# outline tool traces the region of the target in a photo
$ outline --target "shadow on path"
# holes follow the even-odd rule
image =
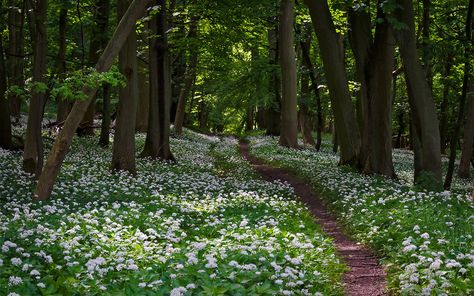
[[[369,296],[375,296],[386,295],[386,282],[385,278],[386,274],[382,266],[378,264],[378,260],[374,253],[365,247],[351,240],[337,223],[335,217],[331,215],[318,195],[311,188],[311,186],[302,181],[287,171],[283,169],[267,165],[250,155],[248,144],[244,142],[240,142],[240,151],[243,157],[250,162],[257,172],[267,181],[272,181],[279,180],[288,182],[294,189],[295,193],[308,208],[326,233],[332,238],[339,254],[350,269],[343,276],[346,295]]]

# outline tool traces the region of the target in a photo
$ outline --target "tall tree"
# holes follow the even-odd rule
[[[431,91],[427,82],[425,73],[421,64],[417,50],[414,19],[414,10],[412,0],[396,0],[398,7],[395,12],[395,16],[399,22],[404,24],[403,29],[395,28],[395,35],[399,48],[407,84],[407,90],[411,112],[412,124],[412,138],[414,142],[415,166],[415,182],[420,183],[419,180],[430,178],[433,182],[423,182],[424,185],[439,187],[442,181],[441,170],[440,138],[438,121],[436,110]]]
[[[459,139],[461,128],[465,118],[466,101],[470,87],[469,84],[473,82],[473,78],[471,66],[472,60],[472,48],[474,45],[474,36],[472,33],[474,24],[473,20],[474,0],[470,0],[469,2],[465,26],[465,37],[464,60],[464,69],[462,91],[459,101],[458,114],[454,129],[450,143],[450,155],[447,173],[445,178],[444,187],[446,189],[450,189],[454,172],[454,166],[455,164],[457,143]],[[469,128],[473,128],[468,126],[467,132],[470,133]],[[467,139],[468,144],[473,139]],[[472,143],[471,145],[471,151],[472,149]]]
[[[9,74],[10,72],[9,83],[10,86],[16,86],[20,89],[24,89],[24,34],[25,4],[25,0],[8,0],[9,11],[8,12],[8,30],[9,34],[8,51],[7,55]],[[11,109],[11,114],[19,119],[22,99],[20,95],[13,91],[9,97]]]
[[[185,110],[186,102],[191,92],[192,85],[195,79],[196,75],[196,68],[198,59],[198,55],[197,46],[191,46],[189,56],[189,61],[187,64],[185,73],[184,84],[181,90],[179,95],[174,124],[175,132],[177,135],[181,135],[184,122]],[[197,36],[198,26],[198,18],[195,17],[191,19],[191,22],[187,40],[195,40]]]
[[[100,53],[104,48],[106,42],[108,22],[110,11],[110,0],[96,0],[95,3],[93,13],[93,20],[94,24],[92,27],[88,61],[91,66],[95,65],[100,57]],[[90,105],[84,117],[78,130],[78,135],[83,136],[94,135],[94,120],[96,109],[95,99]]]
[[[348,82],[344,64],[343,49],[340,39],[334,25],[327,1],[304,0],[307,6],[308,6],[313,25],[317,36],[322,60],[324,65],[325,76],[330,95],[332,108],[334,114],[338,143],[341,149],[341,154],[340,163],[356,166],[358,165],[361,142],[354,108],[348,86]]]
[[[298,148],[297,137],[297,123],[297,87],[296,60],[294,46],[294,0],[282,0],[280,10],[280,25],[279,34],[280,56],[280,62],[282,82],[281,119],[281,127],[279,143],[283,146],[294,148]]]
[[[468,101],[468,106],[466,122],[464,128],[464,135],[462,145],[462,149],[461,158],[458,170],[458,176],[462,178],[470,178],[470,169],[472,160],[474,156],[474,81],[471,81],[471,86],[470,93]]]
[[[374,36],[372,36],[371,23],[371,17],[368,8],[349,11],[351,31],[351,36],[350,40],[356,63],[357,78],[361,86],[358,94],[359,116],[362,138],[362,149],[360,155],[360,162],[363,172],[370,174],[375,173],[391,177],[395,176],[392,158],[392,96],[391,89],[393,77],[392,72],[394,65],[394,39],[391,27],[382,9],[382,1],[379,1],[377,7],[377,23]]]
[[[48,156],[44,169],[40,176],[34,195],[34,199],[39,200],[44,200],[50,197],[54,184],[60,171],[62,163],[71,144],[74,134],[82,119],[88,107],[96,93],[97,88],[92,88],[88,86],[84,86],[82,90],[88,99],[77,101],[74,105]],[[134,0],[121,20],[109,42],[106,48],[100,57],[95,67],[96,71],[100,73],[105,72],[109,70],[130,33],[134,30],[137,19],[141,17],[144,13],[151,0]]]
[[[149,45],[150,55],[149,69],[150,89],[149,122],[147,135],[144,149],[141,155],[143,157],[159,158],[165,160],[174,160],[173,154],[171,153],[169,140],[170,132],[170,116],[171,94],[171,80],[168,41],[167,33],[168,29],[167,22],[167,13],[165,0],[156,0],[156,4],[159,10],[156,16],[149,24],[151,32],[156,34],[156,37],[152,38]]]
[[[66,36],[68,16],[68,6],[67,8],[64,3],[60,10],[59,18],[58,22],[59,28],[58,33],[58,40],[59,46],[57,60],[57,66],[58,76],[63,77],[66,71]],[[57,99],[58,108],[57,113],[57,122],[60,123],[64,121],[69,113],[72,106],[72,103],[64,99],[59,96]]]
[[[271,77],[269,87],[270,99],[265,110],[265,118],[266,134],[279,137],[281,125],[280,119],[281,103],[281,81],[279,72],[277,68],[279,57],[278,28],[278,18],[274,18],[276,19],[270,23],[272,27],[268,29],[269,55],[269,61],[272,68]]]
[[[0,148],[10,149],[12,145],[12,133],[11,129],[10,108],[9,102],[6,98],[7,83],[5,62],[4,55],[3,38],[0,37]],[[2,24],[4,23],[3,16],[0,19],[0,32],[4,29]],[[0,3],[0,7],[4,8],[3,7],[3,0]]]
[[[43,113],[46,97],[46,79],[47,63],[46,59],[48,46],[47,41],[47,27],[46,29],[48,0],[36,0],[34,8],[34,32],[30,32],[32,37],[34,54],[33,55],[33,84],[30,103],[24,151],[23,156],[23,169],[27,172],[39,176],[43,163],[42,121],[43,117]]]
[[[136,56],[137,48],[137,36],[135,30],[132,30],[128,37],[119,54],[119,70],[125,78],[127,83],[126,87],[120,89],[115,132],[114,137],[112,160],[112,170],[120,170],[127,171],[133,174],[136,174],[135,153],[135,132],[136,112],[138,93],[137,68],[137,60]],[[131,2],[130,0],[119,0],[117,4],[117,16],[122,18]]]

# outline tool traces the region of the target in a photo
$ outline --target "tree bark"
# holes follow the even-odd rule
[[[298,134],[297,123],[297,88],[296,65],[296,60],[294,48],[294,33],[293,29],[294,25],[294,0],[282,0],[280,10],[280,25],[279,34],[280,56],[280,62],[282,82],[281,119],[281,127],[279,143],[282,146],[293,148],[298,148],[297,136]]]
[[[49,154],[46,164],[37,184],[34,195],[34,199],[39,200],[45,200],[50,196],[56,179],[59,173],[61,165],[71,144],[73,136],[97,90],[84,85],[83,91],[88,99],[83,101],[77,101],[74,105],[68,117]],[[134,0],[121,20],[107,46],[98,61],[95,68],[97,72],[104,72],[109,70],[113,62],[126,40],[129,34],[135,27],[136,20],[143,15],[145,9],[152,0]]]
[[[396,0],[399,7],[395,13],[398,20],[406,25],[405,29],[395,30],[396,39],[399,46],[401,56],[404,67],[407,84],[408,93],[410,107],[412,111],[412,118],[414,130],[420,145],[420,153],[414,152],[419,158],[419,167],[415,166],[415,182],[420,184],[420,177],[433,179],[428,185],[439,188],[442,181],[441,166],[439,124],[433,99],[425,74],[417,53],[414,20],[414,13],[412,0]]]
[[[9,39],[7,59],[10,75],[9,86],[18,86],[19,89],[24,89],[25,84],[24,81],[24,25],[25,11],[25,1],[21,0],[8,0],[9,9],[8,16],[9,20],[8,23]],[[19,120],[22,100],[21,97],[15,94],[9,95],[11,114]]]
[[[471,162],[473,158],[474,154],[474,94],[474,81],[471,80],[471,86],[470,93],[468,101],[468,106],[467,117],[464,129],[464,134],[462,148],[461,158],[458,170],[458,176],[461,178],[470,178],[470,170]]]
[[[300,41],[301,52],[302,54],[302,58],[305,70],[308,72],[308,76],[311,81],[311,86],[314,92],[316,100],[317,126],[316,124],[317,136],[316,143],[313,144],[318,152],[321,147],[322,141],[323,123],[323,119],[321,99],[320,93],[318,87],[318,81],[313,64],[312,63],[310,55],[311,34],[311,30],[308,28],[306,31],[306,41]],[[310,142],[312,141],[308,139]],[[313,138],[312,142],[314,142]]]
[[[150,40],[150,68],[149,72],[150,78],[150,108],[148,130],[144,149],[141,155],[143,157],[148,157],[174,161],[175,159],[171,152],[169,139],[170,135],[170,116],[171,94],[171,81],[169,53],[167,33],[168,29],[167,20],[167,14],[165,0],[156,0],[156,5],[160,7],[155,19],[150,22],[150,28],[152,32],[156,32],[157,37]]]
[[[68,10],[66,7],[62,7],[60,11],[59,20],[59,29],[58,42],[59,46],[57,62],[57,66],[58,76],[63,78],[65,76],[66,68],[66,37],[68,14]],[[56,120],[59,123],[63,122],[66,118],[72,106],[72,102],[67,101],[60,97],[57,97],[57,103],[58,107]]]
[[[7,149],[12,149],[12,134],[10,112],[10,106],[9,101],[5,98],[7,87],[6,71],[4,55],[3,39],[0,37],[0,148]],[[3,18],[0,18],[1,23],[0,26],[0,31],[4,30],[3,22]],[[3,0],[0,3],[0,7],[3,7]]]
[[[324,66],[325,74],[332,104],[339,145],[341,149],[341,154],[340,163],[354,166],[358,166],[358,160],[361,144],[354,108],[348,87],[348,82],[345,70],[342,45],[339,41],[338,35],[335,29],[329,9],[327,1],[319,1],[305,0],[306,5],[308,6],[313,25],[319,42],[320,51]]]
[[[369,174],[380,174],[395,178],[395,173],[392,158],[392,95],[391,90],[393,77],[392,72],[394,65],[394,41],[391,27],[380,7],[377,12],[377,19],[384,21],[377,23],[374,37],[372,37],[370,15],[365,11],[360,12],[350,11],[351,35],[350,39],[356,62],[357,78],[361,84],[358,95],[360,127],[362,127],[362,150],[360,154],[360,164],[364,173]]]
[[[454,172],[454,168],[456,156],[456,149],[461,129],[465,116],[466,102],[468,94],[468,90],[470,89],[469,83],[472,83],[473,79],[471,72],[472,52],[471,48],[474,44],[474,35],[471,33],[474,25],[473,18],[474,4],[474,0],[470,0],[469,3],[465,26],[466,42],[464,50],[464,70],[462,92],[459,102],[458,116],[456,122],[450,143],[450,155],[448,167],[444,185],[444,189],[450,189]],[[472,149],[472,143],[471,145],[471,151]]]
[[[113,146],[112,160],[111,167],[113,171],[126,171],[132,174],[136,174],[135,151],[135,133],[136,111],[138,92],[137,67],[137,60],[136,56],[137,48],[137,38],[136,31],[132,30],[129,35],[119,54],[119,68],[120,72],[126,79],[127,85],[119,90],[119,100]],[[131,2],[130,0],[119,0],[117,7],[117,13],[118,17],[123,16]]]
[[[149,91],[150,89],[149,84],[148,65],[143,62],[139,59],[137,60],[138,68],[138,98],[137,107],[136,124],[135,129],[139,132],[147,132],[148,128],[148,119],[149,111],[150,95]]]
[[[111,87],[109,84],[105,84],[102,88],[102,97],[103,101],[102,108],[102,114],[101,131],[100,135],[99,144],[102,147],[108,147],[110,140],[111,110]]]
[[[422,58],[424,66],[425,74],[430,90],[432,90],[433,86],[432,55],[432,51],[430,37],[430,29],[431,21],[430,16],[431,4],[431,0],[423,0],[423,6],[422,29]]]
[[[264,112],[266,131],[266,135],[276,136],[280,136],[280,129],[281,91],[281,82],[279,72],[276,68],[278,64],[279,56],[278,31],[278,25],[274,23],[274,27],[269,29],[268,33],[269,51],[269,60],[272,67],[273,65],[269,87],[269,91],[271,95],[270,100],[266,107]]]
[[[185,111],[186,102],[191,92],[191,89],[196,76],[196,68],[198,60],[198,52],[196,48],[190,48],[190,57],[185,73],[184,84],[179,94],[178,103],[175,116],[174,125],[176,135],[181,135],[184,123]],[[193,18],[189,29],[188,38],[193,39],[197,38],[197,25],[198,20],[197,18]]]
[[[91,66],[95,65],[100,57],[100,53],[104,48],[107,38],[106,32],[107,32],[108,23],[110,12],[110,0],[97,0],[93,14],[94,24],[92,27],[88,61]],[[95,134],[94,125],[94,119],[96,111],[95,97],[91,104],[90,104],[78,130],[78,136],[90,136]]]
[[[43,163],[43,146],[41,133],[42,129],[43,110],[46,98],[46,92],[33,89],[29,106],[29,111],[24,151],[23,156],[23,168],[25,172],[36,175],[38,177],[41,171]],[[46,79],[47,63],[46,59],[47,55],[47,30],[46,32],[48,0],[38,0],[35,4],[34,11],[35,31],[31,33],[33,41],[33,48],[34,52],[33,59],[33,83],[39,83],[46,84]]]
[[[451,74],[452,65],[453,61],[453,54],[448,54],[446,61],[444,72],[443,89],[443,97],[442,102],[440,108],[440,113],[441,117],[440,122],[440,150],[442,154],[446,154],[446,144],[448,136],[448,129],[449,107],[449,96],[451,85],[449,78]]]

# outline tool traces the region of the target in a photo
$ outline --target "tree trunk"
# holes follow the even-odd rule
[[[148,65],[143,64],[139,58],[137,62],[138,64],[138,96],[136,122],[135,127],[136,131],[141,132],[147,132],[148,128],[149,102],[150,104],[150,92],[148,70]]]
[[[394,43],[392,31],[383,11],[379,8],[377,14],[377,18],[385,21],[376,23],[375,38],[372,38],[370,16],[367,12],[357,12],[353,11],[349,12],[351,23],[351,42],[356,62],[357,78],[361,84],[358,96],[359,107],[362,130],[362,150],[360,154],[360,164],[364,173],[369,174],[378,174],[395,177],[392,159],[392,95],[391,90],[393,77],[392,72],[394,65]]]
[[[136,174],[135,151],[135,133],[136,111],[138,92],[137,67],[137,60],[136,56],[137,48],[137,36],[135,30],[132,30],[128,37],[119,54],[119,67],[120,73],[126,78],[127,86],[119,90],[119,100],[113,146],[112,162],[111,167],[113,171],[126,171],[132,174]],[[119,0],[117,7],[117,13],[118,17],[123,16],[131,2],[130,0]]]
[[[303,67],[302,74],[300,78],[300,98],[298,102],[299,109],[298,112],[298,117],[299,125],[303,138],[303,142],[305,146],[309,145],[314,147],[316,144],[312,135],[312,130],[311,117],[309,108],[309,104],[311,97],[311,92],[309,82],[310,75],[306,75],[305,71],[306,72],[310,72],[305,63]],[[302,49],[303,45],[309,47],[310,40],[307,35],[305,40],[300,42],[300,48]],[[298,52],[302,54],[303,50]]]
[[[311,139],[308,139],[316,149],[318,151],[320,150],[322,141],[323,123],[322,107],[321,102],[321,98],[320,93],[318,87],[318,83],[315,71],[310,56],[311,32],[312,31],[308,28],[305,35],[306,39],[304,42],[300,41],[301,52],[302,54],[302,58],[305,70],[308,71],[308,76],[311,81],[311,86],[314,92],[316,100],[317,124],[316,128],[317,130],[317,139],[315,144],[311,134]]]
[[[67,119],[50,152],[44,169],[40,177],[34,193],[34,199],[39,200],[45,200],[50,196],[56,179],[59,173],[61,165],[71,144],[74,134],[82,119],[97,90],[84,86],[83,91],[88,99],[81,101],[77,101],[74,105]],[[97,72],[104,72],[109,70],[113,62],[126,40],[129,34],[135,27],[136,20],[143,15],[145,9],[152,0],[134,0],[121,20],[107,46],[100,58],[95,68]]]
[[[474,0],[470,0],[469,3],[465,27],[466,41],[464,52],[464,72],[462,89],[462,93],[459,102],[458,116],[456,122],[450,143],[450,155],[447,173],[445,179],[444,188],[448,190],[451,186],[454,170],[456,155],[456,149],[461,129],[465,116],[466,103],[468,92],[470,88],[469,83],[473,81],[471,71],[472,53],[471,48],[474,44],[474,35],[471,33],[474,25],[473,18],[474,4]],[[471,151],[472,149],[472,143],[471,146]]]
[[[443,97],[442,102],[440,108],[440,113],[441,117],[440,122],[440,150],[442,154],[446,154],[446,144],[448,136],[448,129],[449,107],[449,96],[451,85],[449,78],[451,74],[452,65],[453,61],[453,54],[448,54],[445,66],[444,74],[443,87]]]
[[[348,81],[346,75],[343,54],[343,49],[333,23],[327,1],[317,1],[305,0],[306,5],[308,6],[313,25],[318,39],[321,55],[323,62],[328,87],[330,94],[337,132],[338,140],[341,150],[341,156],[340,163],[356,166],[358,163],[358,159],[361,145],[358,127],[354,109],[348,87]]]
[[[415,182],[419,183],[421,177],[426,180],[428,177],[433,182],[424,182],[424,184],[439,188],[442,181],[441,166],[439,124],[436,113],[436,109],[428,83],[419,59],[416,47],[416,40],[414,22],[414,13],[412,0],[396,0],[399,7],[396,12],[396,16],[398,20],[406,24],[407,28],[400,30],[396,30],[396,39],[398,43],[406,77],[409,100],[410,107],[412,111],[412,116],[413,126],[420,145],[419,161],[420,167],[415,166]]]
[[[9,36],[8,53],[7,57],[8,61],[8,66],[10,74],[9,86],[16,86],[20,89],[24,89],[24,29],[25,7],[25,1],[21,0],[9,0],[8,3],[9,7],[8,18],[9,18],[8,25]],[[21,97],[12,93],[9,97],[11,111],[11,115],[19,119],[21,108]]]
[[[107,31],[110,12],[110,0],[96,0],[95,9],[93,12],[94,25],[92,27],[88,61],[91,66],[95,65],[100,57],[100,53],[104,48],[107,38]],[[94,98],[82,120],[81,124],[78,130],[78,136],[90,136],[95,134],[94,125],[94,120],[96,109],[95,98]]]
[[[280,53],[280,62],[282,82],[281,118],[281,127],[279,143],[282,146],[293,148],[298,148],[297,136],[298,134],[297,125],[297,88],[296,65],[296,60],[294,48],[294,33],[293,29],[294,25],[294,0],[282,0],[281,4],[279,37]]]
[[[271,76],[269,87],[269,91],[271,95],[271,99],[264,112],[265,114],[266,135],[279,136],[280,134],[280,127],[281,91],[281,82],[280,78],[279,71],[273,68]],[[278,31],[278,25],[274,24],[274,28],[269,29],[268,33],[269,51],[269,60],[272,67],[278,65],[279,56]]]
[[[27,173],[34,174],[38,177],[41,171],[43,162],[42,123],[44,106],[46,98],[46,92],[43,90],[33,89],[29,106],[29,111],[24,151],[23,156],[23,168]],[[47,43],[47,30],[46,32],[48,0],[37,0],[35,4],[34,11],[35,31],[31,33],[33,41],[33,48],[34,52],[33,59],[33,83],[46,84],[46,79],[45,75],[47,70],[47,65],[46,61],[48,44]]]
[[[59,20],[59,32],[58,41],[59,45],[57,65],[58,75],[59,77],[64,78],[66,70],[66,36],[68,13],[68,8],[62,7],[60,11]],[[63,122],[66,118],[72,106],[72,102],[65,100],[59,96],[57,99],[58,110],[57,111],[57,122],[59,123]]]
[[[461,178],[470,178],[470,167],[474,154],[474,94],[474,81],[471,79],[471,86],[470,93],[468,101],[468,105],[467,118],[464,129],[464,134],[462,148],[461,158],[458,170],[458,176]]]
[[[7,89],[6,69],[4,55],[3,38],[0,37],[0,148],[7,149],[12,149],[12,132],[11,127],[10,108],[9,101],[5,97],[5,93]],[[3,18],[0,18],[1,23],[0,26],[0,31],[4,30],[3,22]],[[0,3],[3,9],[3,0]]]
[[[103,101],[102,108],[102,114],[101,131],[100,135],[99,144],[102,147],[108,147],[110,140],[111,110],[111,105],[110,101],[111,93],[111,87],[109,84],[105,84],[102,88],[102,97]]]
[[[177,108],[176,111],[174,123],[175,133],[181,136],[184,123],[185,111],[186,102],[191,92],[191,89],[196,76],[196,69],[198,58],[198,52],[196,48],[190,48],[190,59],[186,68],[184,82],[184,84],[179,95]],[[191,39],[195,39],[197,36],[197,32],[198,18],[192,18],[191,23],[189,30],[188,37]]]
[[[433,86],[432,60],[432,53],[430,37],[430,28],[431,22],[430,18],[431,0],[423,0],[423,7],[422,30],[422,57],[425,74],[430,90],[432,90]]]
[[[170,116],[171,94],[171,82],[169,53],[167,33],[168,29],[167,22],[167,14],[165,0],[156,0],[156,5],[160,7],[159,11],[154,20],[150,21],[150,28],[152,32],[156,32],[157,37],[150,40],[150,68],[149,72],[150,78],[150,100],[148,132],[146,137],[145,146],[141,156],[146,157],[159,158],[165,160],[176,160],[171,152],[169,139],[170,135]]]

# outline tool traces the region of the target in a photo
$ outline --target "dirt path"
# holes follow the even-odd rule
[[[264,164],[249,154],[249,149],[248,144],[241,142],[240,147],[241,154],[251,163],[256,170],[265,180],[270,181],[280,180],[285,181],[292,185],[297,196],[305,203],[324,230],[333,239],[338,252],[350,269],[343,277],[346,295],[370,296],[383,295],[387,295],[385,292],[386,282],[384,269],[378,264],[378,260],[373,252],[351,240],[348,236],[344,234],[341,227],[337,224],[336,220],[329,212],[317,194],[312,190],[310,186],[285,170]]]

